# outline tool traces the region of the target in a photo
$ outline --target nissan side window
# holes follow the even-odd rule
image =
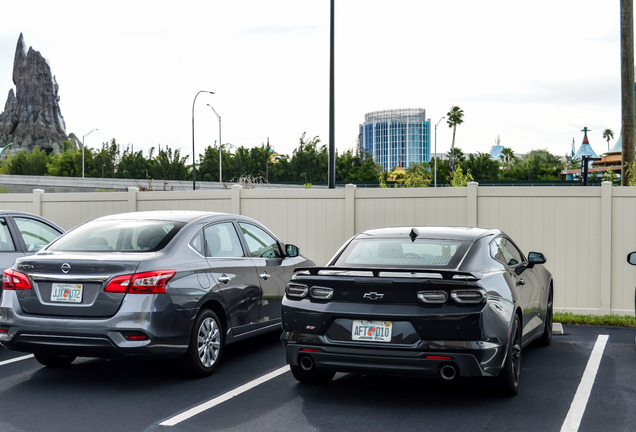
[[[209,257],[225,257],[236,258],[244,256],[242,247],[236,230],[232,222],[223,222],[204,227],[204,247],[206,251],[205,255]]]
[[[15,246],[12,238],[10,234],[6,219],[4,218],[0,218],[0,252],[5,251],[16,251]]]
[[[17,226],[27,248],[27,251],[32,252],[36,252],[54,240],[62,234],[52,227],[44,223],[37,220],[25,217],[14,217],[13,219]]]
[[[278,242],[273,237],[263,230],[253,225],[245,223],[240,223],[241,230],[247,243],[249,251],[251,257],[270,258],[280,258],[282,255]]]

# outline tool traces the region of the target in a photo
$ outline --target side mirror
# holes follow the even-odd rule
[[[547,261],[545,257],[542,253],[538,252],[529,252],[528,257],[528,262],[530,266],[533,266],[537,264],[543,264]]]
[[[296,246],[292,244],[286,244],[285,247],[286,255],[291,258],[299,256],[299,248]]]
[[[636,265],[636,251],[634,252],[632,252],[627,255],[627,262],[632,265]]]

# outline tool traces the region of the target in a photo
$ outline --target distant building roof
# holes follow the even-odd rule
[[[619,136],[618,140],[610,150],[610,153],[617,152],[622,152],[622,136]]]
[[[504,146],[500,145],[493,145],[489,152],[491,158],[498,161],[502,155],[502,152],[504,148]]]
[[[580,159],[584,156],[589,156],[595,158],[599,157],[594,151],[589,143],[587,135],[588,130],[585,126],[583,130],[584,134],[583,142],[576,153],[574,157]]]

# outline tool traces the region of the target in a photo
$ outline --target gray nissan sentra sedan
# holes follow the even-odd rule
[[[156,211],[121,214],[99,218],[69,231],[35,255],[19,259],[12,268],[5,271],[3,279],[4,292],[0,308],[0,342],[9,349],[33,353],[38,361],[47,366],[63,366],[71,363],[77,356],[94,357],[157,356],[180,357],[187,371],[197,377],[211,374],[219,362],[225,344],[281,328],[281,304],[284,288],[295,268],[314,264],[301,256],[296,245],[285,245],[261,224],[250,218],[231,214],[185,211]]]

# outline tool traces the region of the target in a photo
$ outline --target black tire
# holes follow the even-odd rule
[[[546,313],[544,332],[537,340],[537,344],[544,346],[549,346],[551,343],[553,331],[553,293],[551,289],[548,298]]]
[[[188,351],[182,359],[188,375],[196,377],[205,377],[211,375],[216,368],[220,361],[224,345],[224,335],[223,328],[219,319],[215,313],[209,309],[205,309],[200,312],[195,321],[189,344]]]
[[[306,370],[299,366],[290,365],[290,367],[292,374],[296,380],[302,383],[311,384],[326,384],[331,381],[334,376],[335,376],[335,372],[317,370],[315,367],[309,370]]]
[[[65,367],[71,364],[76,358],[76,356],[66,355],[58,355],[38,354],[34,354],[35,359],[43,365],[49,367],[57,368],[61,367]]]
[[[522,331],[519,316],[515,314],[515,316],[509,342],[504,367],[499,375],[495,379],[497,383],[497,389],[499,393],[505,396],[514,396],[518,393],[520,381],[522,345]]]

